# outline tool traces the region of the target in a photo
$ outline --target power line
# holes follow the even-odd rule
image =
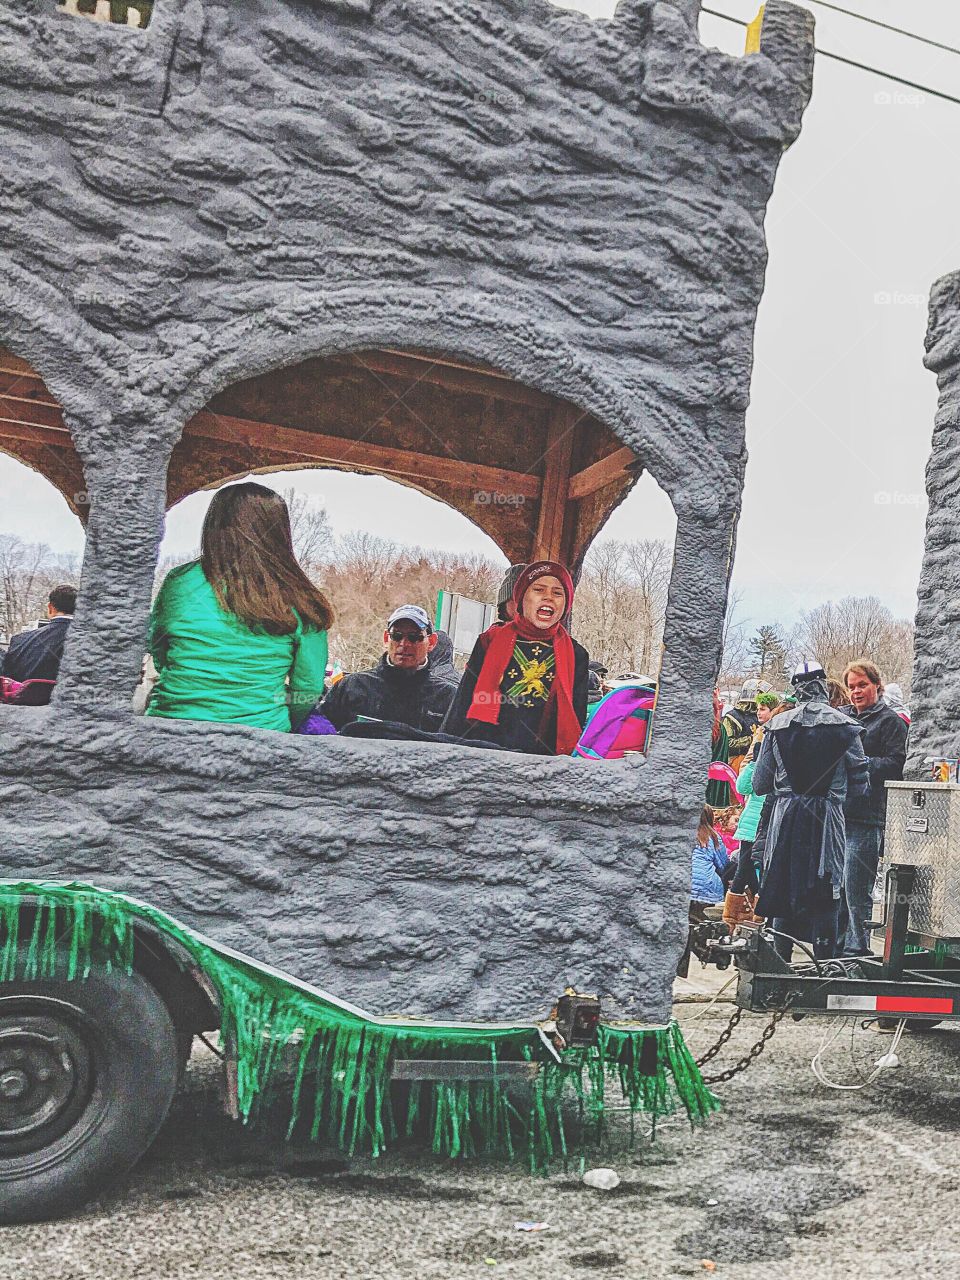
[[[896,83],[919,90],[934,97],[937,97],[949,102],[960,105],[960,99],[931,88],[925,85],[897,76],[893,74],[825,50],[817,50],[817,54],[847,65],[872,73]]]
[[[934,48],[960,56],[960,50],[948,45],[908,30],[897,27],[866,15],[849,10],[827,0],[808,0],[808,2],[883,29],[906,37]]]
[[[894,74],[817,47],[816,55],[837,61],[841,63],[879,76],[888,80],[922,92],[960,106],[960,99],[927,86],[898,76]],[[751,25],[746,21],[718,11],[702,6],[701,12],[727,21],[744,28]]]

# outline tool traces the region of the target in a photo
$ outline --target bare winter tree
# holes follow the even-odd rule
[[[722,652],[719,685],[722,691],[732,694],[734,690],[738,690],[749,672],[751,659],[747,629],[748,620],[741,617],[742,593],[738,591],[731,591],[728,600],[722,636]]]
[[[818,658],[831,675],[839,677],[847,664],[859,658],[866,658],[876,663],[886,681],[898,681],[909,696],[913,657],[913,624],[907,620],[895,618],[890,609],[875,597],[851,597],[835,602],[828,602],[803,615],[800,628],[802,644],[809,655]]]
[[[673,565],[673,548],[668,542],[658,539],[641,539],[627,543],[629,561],[634,581],[639,592],[640,614],[640,652],[639,665],[640,673],[657,673],[660,663],[660,652],[664,628],[669,586]]]
[[[62,583],[74,585],[78,582],[78,566],[75,558],[53,553],[45,544],[27,543],[12,534],[0,534],[0,629],[8,638],[44,617],[48,596],[53,587]]]
[[[336,615],[331,641],[331,654],[348,670],[359,670],[376,662],[383,648],[383,632],[386,619],[395,607],[406,602],[418,604],[434,615],[439,591],[445,589],[482,601],[493,602],[504,568],[477,554],[459,554],[402,545],[362,531],[348,533],[335,542],[331,557],[316,578],[331,599]]]
[[[658,674],[673,549],[667,542],[656,540],[627,541],[610,539],[593,544],[586,557],[577,595],[575,622],[576,636],[594,659],[602,660],[613,674]]]
[[[282,492],[282,496],[287,504],[295,553],[307,576],[312,576],[328,561],[333,545],[333,535],[326,509],[309,495],[297,492],[292,486]]]

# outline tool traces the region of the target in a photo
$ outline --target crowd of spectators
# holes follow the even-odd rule
[[[421,603],[399,603],[385,617],[382,655],[374,668],[328,679],[328,638],[334,607],[296,562],[286,502],[271,489],[249,482],[226,486],[213,497],[204,522],[200,558],[169,572],[153,606],[147,647],[155,676],[142,699],[148,716],[222,722],[317,736],[387,737],[459,743],[540,755],[569,755],[578,744],[591,704],[604,695],[606,672],[568,632],[575,587],[566,566],[549,560],[510,566],[499,589],[496,621],[478,637],[461,676],[453,665],[453,646]],[[862,658],[832,680],[817,662],[802,663],[783,694],[761,680],[748,680],[727,710],[715,692],[712,758],[734,781],[711,780],[693,851],[690,919],[720,913],[729,925],[769,919],[786,957],[796,939],[810,945],[817,956],[869,954],[874,887],[883,853],[887,781],[903,778],[909,715],[898,686],[885,687],[876,665]],[[76,590],[62,585],[50,592],[46,624],[14,636],[0,666],[4,700],[41,703],[50,699],[76,603]]]
[[[371,669],[344,674],[329,666],[328,638],[335,606],[301,568],[294,553],[288,507],[282,496],[255,482],[224,486],[212,499],[202,529],[200,558],[168,572],[152,608],[144,673],[134,703],[147,717],[219,722],[320,737],[337,734],[457,742],[537,754],[570,754],[586,722],[590,674],[588,654],[566,629],[575,593],[568,568],[552,560],[510,566],[500,587],[496,622],[479,636],[461,677],[453,663],[453,645],[420,602],[396,602],[385,618],[382,656]],[[13,664],[30,649],[42,649],[56,658],[49,676],[55,680],[66,627],[61,627],[55,644],[18,637],[6,660]]]
[[[718,760],[727,750],[736,768],[735,798],[740,804],[717,813],[708,806],[702,819],[693,853],[690,914],[692,922],[720,914],[729,926],[768,920],[778,949],[788,961],[795,941],[807,944],[818,958],[869,956],[875,885],[883,857],[887,782],[903,779],[910,716],[898,685],[885,686],[877,666],[865,658],[849,664],[839,679],[831,679],[817,661],[803,663],[794,673],[789,691],[780,695],[757,680],[747,682],[727,715],[715,705],[713,755]],[[717,844],[725,845],[726,862],[717,857]],[[732,848],[729,839],[732,814],[736,815]]]

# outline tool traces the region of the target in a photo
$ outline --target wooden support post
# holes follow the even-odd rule
[[[563,555],[571,464],[576,428],[585,415],[572,405],[564,403],[554,409],[548,425],[544,455],[544,469],[537,529],[531,559],[560,559]]]

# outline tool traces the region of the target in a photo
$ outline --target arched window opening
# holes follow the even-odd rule
[[[85,542],[84,529],[90,505],[83,468],[58,402],[29,363],[0,346],[0,491],[4,498],[0,513],[0,649],[2,653],[0,700],[9,705],[40,705],[48,703],[60,671],[60,663],[75,603]],[[52,603],[50,593],[64,587]],[[51,613],[59,619],[50,631]]]
[[[306,574],[330,596],[336,613],[330,636],[330,668],[350,672],[375,665],[382,652],[386,618],[396,605],[418,602],[436,623],[440,592],[493,605],[508,562],[492,539],[454,508],[388,477],[316,469],[239,474],[231,480],[255,479],[282,495],[289,510],[295,553]],[[201,528],[214,491],[206,489],[184,498],[169,511],[157,568],[155,590],[171,570],[198,558]],[[454,663],[462,670],[468,651],[461,648],[454,655]]]
[[[561,618],[544,605],[540,615],[551,643],[527,655],[524,644],[536,645],[539,632],[505,656],[497,705],[526,697],[535,717],[544,699],[544,732],[560,755],[576,744],[575,724],[566,711],[589,690],[591,706],[603,690],[601,680],[657,683],[672,552],[672,514],[631,527],[629,512],[661,510],[664,502],[651,504],[652,481],[591,549],[593,541],[643,473],[640,460],[606,425],[569,403],[451,355],[379,349],[309,360],[225,388],[187,423],[168,470],[169,525],[158,568],[159,578],[198,548],[200,516],[211,500],[199,490],[221,489],[226,482],[271,473],[270,488],[286,494],[303,567],[328,593],[339,620],[329,632],[329,674],[364,672],[382,657],[385,624],[396,606],[416,604],[433,629],[456,617],[474,619],[470,645],[458,629],[455,662],[461,669],[479,632],[510,615],[502,582],[505,566],[557,560],[583,585],[569,621],[574,647],[560,656],[551,647]],[[435,512],[453,510],[473,537],[462,543],[457,533],[431,538]],[[347,515],[332,519],[315,495],[324,490],[356,493]],[[481,692],[470,694],[470,730],[479,701],[492,699],[484,680],[471,670]],[[320,490],[289,484],[310,468],[327,468],[312,478]],[[594,668],[589,672],[580,634],[595,648]],[[450,595],[465,598],[462,614],[451,611]],[[166,597],[154,611],[166,627]],[[149,701],[151,715],[162,704],[161,691]],[[546,740],[537,731],[533,750]]]
[[[0,703],[14,706],[36,705],[48,702],[57,677],[65,636],[72,622],[84,544],[83,527],[63,496],[43,471],[57,471],[58,456],[44,454],[44,446],[29,447],[26,441],[17,442],[19,457],[8,450],[11,440],[0,437],[0,490],[4,495],[0,526]]]
[[[608,683],[638,679],[658,681],[670,582],[672,575],[677,518],[667,495],[647,472],[643,474],[586,552],[578,588],[576,611],[576,633],[596,661],[602,662],[608,674]]]

